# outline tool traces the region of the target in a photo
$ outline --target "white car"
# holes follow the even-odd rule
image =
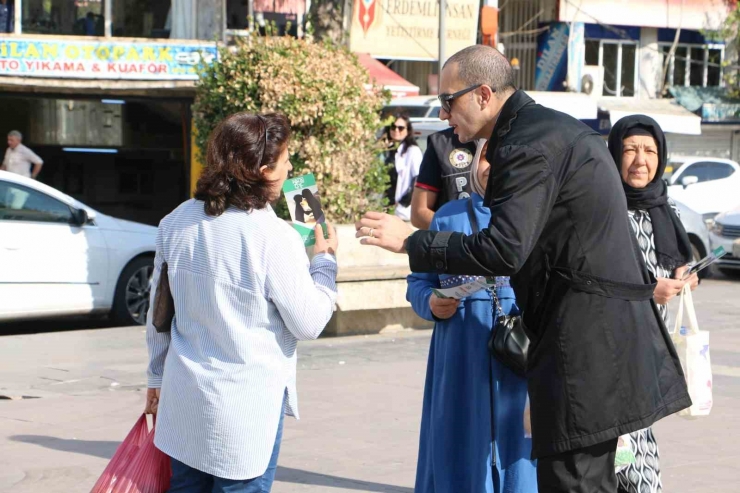
[[[680,213],[681,222],[684,227],[691,243],[694,262],[698,261],[705,257],[710,250],[709,232],[706,223],[701,215],[691,209],[681,202],[674,201]],[[710,273],[710,269],[705,269],[699,272],[699,278],[706,278]]]
[[[716,216],[710,227],[709,237],[712,249],[722,246],[728,254],[716,262],[717,267],[724,272],[736,272],[740,271],[740,207],[731,211],[725,212]]]
[[[412,125],[417,143],[421,147],[422,153],[426,151],[428,137],[433,134],[440,131],[446,130],[449,126],[447,122],[436,119],[436,120],[417,122],[412,122]]]
[[[740,204],[740,165],[736,162],[731,160],[718,158],[693,158],[684,162],[670,177],[668,183],[668,195],[673,199],[681,202],[703,216],[706,222],[719,213],[733,209]]]
[[[388,105],[384,107],[380,117],[384,119],[396,113],[404,113],[408,115],[412,122],[439,122],[439,116],[441,105],[437,96],[430,95],[424,96],[415,96],[393,99]]]
[[[540,105],[565,113],[580,120],[593,120],[598,118],[598,106],[596,100],[584,94],[579,94],[550,91],[527,91],[527,95]],[[439,119],[441,104],[437,96],[433,95],[424,95],[392,99],[383,109],[380,117],[384,119],[395,113],[406,113],[413,122],[433,122]]]
[[[149,304],[149,296],[157,228],[104,215],[60,192],[37,181],[0,170],[0,321],[108,312],[118,324],[144,324]]]

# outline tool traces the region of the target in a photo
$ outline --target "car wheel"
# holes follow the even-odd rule
[[[122,325],[144,325],[149,307],[151,282],[153,270],[153,257],[139,257],[130,262],[124,269],[117,283],[111,316],[115,322]]]

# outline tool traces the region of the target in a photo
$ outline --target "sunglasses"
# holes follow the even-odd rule
[[[452,104],[455,99],[468,93],[482,86],[484,84],[476,84],[460,91],[456,92],[452,94],[440,94],[438,98],[441,104],[442,109],[447,113],[451,113],[452,108]]]
[[[400,131],[406,130],[407,127],[405,126],[392,125],[390,126],[391,130]]]

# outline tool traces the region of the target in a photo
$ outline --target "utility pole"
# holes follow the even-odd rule
[[[113,15],[112,0],[105,0],[103,5],[104,13],[104,37],[108,38],[112,37],[112,17]]]
[[[14,6],[14,34],[19,35],[22,33],[22,17],[23,5],[22,0],[16,0]]]
[[[446,37],[446,0],[439,0],[439,43],[438,66],[438,73],[441,82],[441,76],[442,68],[446,59],[446,49],[445,45]]]

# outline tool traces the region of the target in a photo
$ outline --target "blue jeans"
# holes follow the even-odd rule
[[[170,487],[167,493],[269,493],[273,483],[275,475],[282,436],[284,415],[283,417],[282,408],[274,447],[267,470],[259,477],[243,480],[233,480],[221,478],[202,472],[171,458],[172,471],[173,473]]]

